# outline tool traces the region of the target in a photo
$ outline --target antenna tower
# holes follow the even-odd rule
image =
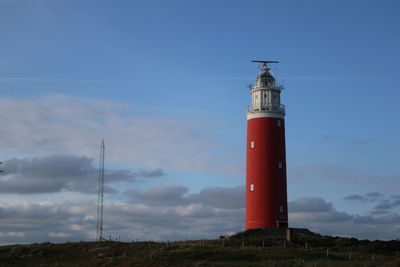
[[[103,207],[104,187],[104,161],[105,149],[104,138],[101,143],[100,150],[100,165],[99,169],[98,190],[98,198],[97,217],[97,221],[96,238],[99,242],[103,240],[104,240],[103,235]]]

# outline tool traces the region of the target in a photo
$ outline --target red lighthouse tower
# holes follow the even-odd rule
[[[248,108],[247,117],[247,148],[246,171],[246,229],[273,227],[288,228],[287,197],[286,166],[285,143],[285,122],[284,124],[285,110],[284,106],[280,102],[280,96],[283,86],[277,84],[268,67],[268,63],[279,63],[276,61],[252,61],[261,63],[260,74],[257,75],[255,85],[250,86],[250,92],[252,99],[251,104]]]

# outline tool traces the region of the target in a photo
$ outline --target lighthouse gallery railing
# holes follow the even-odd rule
[[[259,107],[255,107],[251,105],[247,107],[247,111],[250,112],[280,112],[285,113],[285,105],[281,104],[278,105],[274,104],[264,104],[263,106]]]

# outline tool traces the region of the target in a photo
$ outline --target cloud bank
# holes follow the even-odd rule
[[[97,193],[97,188],[92,185],[97,185],[98,173],[98,167],[94,166],[93,159],[83,156],[59,155],[51,155],[40,158],[10,159],[4,162],[0,167],[4,172],[0,172],[0,193],[34,194],[59,192],[64,190],[85,193]],[[108,184],[122,182],[136,182],[142,177],[148,178],[151,177],[159,177],[165,175],[163,169],[156,169],[151,171],[142,171],[135,173],[128,170],[106,170],[105,175],[107,176],[105,188],[106,193],[117,192]]]
[[[92,158],[97,157],[100,140],[104,138],[106,142],[106,155],[108,161],[129,164],[133,166],[143,166],[149,168],[171,168],[187,171],[213,171],[233,173],[238,173],[243,171],[232,163],[232,155],[227,154],[223,148],[224,141],[210,133],[208,124],[198,121],[179,119],[172,119],[167,117],[143,115],[143,109],[129,105],[100,99],[92,98],[73,97],[64,95],[52,95],[35,99],[19,100],[8,98],[0,98],[0,120],[2,124],[0,128],[0,157],[15,157],[38,156],[57,154],[77,154]]]
[[[104,234],[107,238],[111,235],[114,239],[119,236],[124,240],[167,240],[207,238],[213,238],[243,230],[244,224],[244,187],[229,187],[205,188],[197,193],[191,193],[187,187],[170,185],[152,187],[144,191],[128,190],[123,193],[125,200],[117,201],[106,201],[104,208]],[[0,243],[23,243],[47,241],[57,242],[87,240],[95,239],[96,213],[96,203],[91,201],[67,201],[62,203],[46,202],[36,203],[20,202],[0,204]],[[306,227],[313,231],[324,234],[373,239],[396,239],[400,234],[400,214],[393,212],[382,215],[368,215],[350,214],[336,209],[332,204],[320,198],[310,197],[305,197],[289,201],[289,221],[291,227]]]
[[[107,170],[106,191],[112,198],[106,199],[104,211],[105,235],[120,236],[125,240],[140,239],[164,240],[206,238],[229,234],[243,230],[245,198],[243,186],[231,187],[207,187],[195,193],[183,185],[157,185],[144,190],[135,188],[117,189],[118,183],[130,183],[164,176],[168,168],[186,171],[206,171],[241,174],[241,169],[233,165],[229,154],[223,154],[222,142],[209,134],[207,127],[200,122],[128,115],[124,111],[130,108],[135,115],[135,107],[107,101],[55,95],[34,100],[17,100],[0,98],[0,136],[1,158],[11,155],[16,158],[5,161],[1,167],[7,172],[0,174],[0,192],[5,196],[11,194],[23,196],[68,192],[80,194],[96,193],[97,167],[92,158],[98,158],[99,139],[105,138],[107,145],[106,156],[109,161],[148,168],[134,172],[127,170]],[[87,240],[93,240],[95,236],[96,216],[96,202],[77,199],[70,201],[63,200],[42,202],[12,201],[0,204],[0,244],[50,241],[55,242]],[[387,196],[376,191],[366,194],[353,194],[346,197],[347,201],[371,202],[375,205],[367,214],[352,214],[339,210],[332,204],[321,198],[311,197],[298,198],[289,202],[289,222],[292,227],[305,227],[322,234],[351,236],[373,239],[395,239],[400,235],[399,215],[396,209],[400,206],[398,195]],[[301,179],[309,177],[343,181],[357,185],[362,182],[382,183],[381,177],[361,174],[348,169],[330,165],[313,165],[299,171],[294,178]],[[397,189],[396,179],[386,180],[392,191]]]

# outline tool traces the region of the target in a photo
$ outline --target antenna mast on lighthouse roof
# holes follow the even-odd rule
[[[100,165],[99,169],[98,190],[98,197],[97,218],[97,222],[96,237],[98,241],[102,241],[103,239],[103,208],[104,188],[104,163],[105,147],[104,140],[103,138],[100,148]]]

